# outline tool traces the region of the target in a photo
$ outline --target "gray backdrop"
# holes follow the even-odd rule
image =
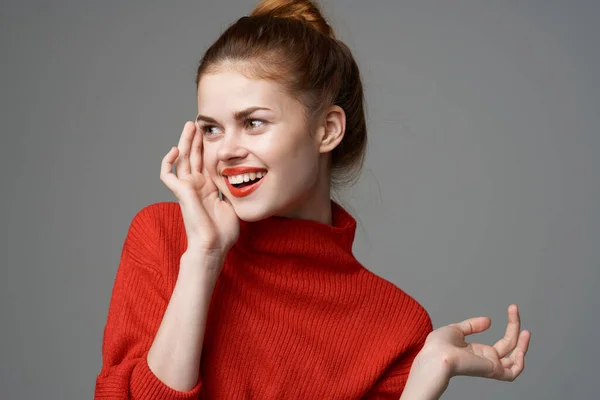
[[[408,292],[430,311],[435,327],[479,315],[491,316],[492,328],[469,339],[491,344],[503,336],[510,302],[520,304],[523,326],[533,333],[524,373],[513,383],[466,377],[453,378],[444,399],[600,399],[597,379],[600,295],[594,290],[599,283],[600,212],[599,61],[599,1],[485,1],[479,0],[327,1],[324,8],[338,34],[353,49],[363,73],[368,104],[369,144],[367,167],[357,187],[342,194],[345,204],[360,220],[355,247],[357,257],[365,266]],[[135,213],[149,203],[176,200],[159,179],[160,159],[178,139],[185,121],[196,117],[194,74],[201,54],[231,22],[252,10],[255,0],[152,2],[148,1],[2,1],[0,16],[1,119],[2,257],[0,336],[0,399],[92,399],[95,378],[100,369],[102,333],[124,236]]]

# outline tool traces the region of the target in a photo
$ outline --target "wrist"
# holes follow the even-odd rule
[[[179,275],[186,275],[186,279],[195,276],[205,279],[211,279],[216,281],[220,272],[225,259],[221,254],[213,252],[208,252],[193,250],[186,250],[182,255],[180,259],[180,264]]]
[[[449,357],[441,351],[431,346],[425,345],[416,356],[410,369],[433,371],[436,375],[448,380],[453,376],[452,363]]]
[[[401,399],[420,400],[438,400],[448,387],[451,375],[449,365],[444,358],[426,350],[427,351],[419,353],[413,362],[409,374]]]

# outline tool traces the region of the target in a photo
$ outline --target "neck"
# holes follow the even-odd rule
[[[332,225],[332,212],[330,186],[329,180],[322,178],[317,181],[314,188],[308,191],[308,195],[299,199],[292,205],[291,205],[284,210],[274,214],[274,216],[287,218],[302,219],[319,222],[328,225]]]

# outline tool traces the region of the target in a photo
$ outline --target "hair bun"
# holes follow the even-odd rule
[[[299,20],[309,24],[312,27],[321,33],[335,39],[334,31],[323,16],[318,5],[314,1],[306,0],[262,0],[255,8],[249,16],[259,16],[266,15],[279,18],[283,18]]]

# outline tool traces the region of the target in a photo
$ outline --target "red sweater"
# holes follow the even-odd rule
[[[433,326],[427,312],[416,300],[393,284],[369,271],[351,254],[357,221],[332,200],[332,226],[314,221],[273,217],[250,223],[241,220],[240,237],[227,256],[214,290],[209,309],[201,360],[200,377],[196,387],[187,392],[176,391],[159,380],[148,367],[146,357],[161,321],[177,279],[180,258],[188,245],[179,204],[175,202],[156,203],[141,209],[133,219],[125,240],[110,302],[102,348],[102,367],[96,381],[95,399],[391,399],[398,400],[404,387],[412,362]]]

